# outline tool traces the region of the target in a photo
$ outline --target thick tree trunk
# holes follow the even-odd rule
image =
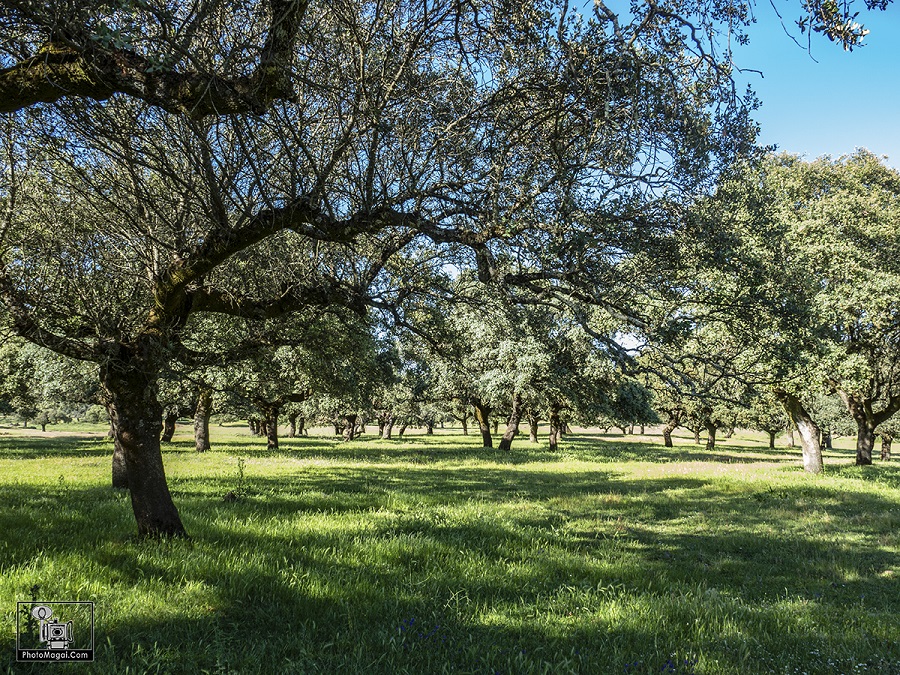
[[[278,422],[281,406],[274,404],[269,404],[262,409],[265,416],[264,424],[266,432],[268,450],[276,450],[279,448],[278,429]]]
[[[699,446],[701,442],[700,437],[700,428],[696,426],[693,430],[694,436],[694,444]]]
[[[551,406],[549,420],[550,425],[549,436],[549,449],[554,452],[558,450],[558,444],[562,428],[560,417],[560,410],[559,406],[555,404]]]
[[[430,421],[426,421],[426,435],[434,435],[434,425],[433,421],[428,420]]]
[[[398,437],[402,439],[405,432],[407,428],[407,424],[404,422],[399,426],[398,431],[397,433]]]
[[[881,461],[890,461],[891,457],[891,452],[892,440],[893,438],[891,434],[882,432],[881,437]]]
[[[119,489],[127,489],[129,486],[125,454],[118,436],[115,432],[116,416],[114,407],[111,402],[107,402],[106,407],[110,421],[110,428],[113,433],[113,441],[114,447],[112,465],[112,487]]]
[[[770,430],[768,431],[769,437],[769,449],[775,449],[775,445],[776,433],[775,431]]]
[[[810,473],[820,473],[824,470],[820,441],[820,429],[802,405],[797,397],[787,391],[776,389],[775,394],[782,404],[800,436],[804,470]]]
[[[498,447],[500,450],[509,451],[512,443],[518,432],[518,428],[521,417],[522,400],[520,395],[516,394],[513,398],[511,413],[508,422],[507,427]]]
[[[662,431],[664,442],[664,447],[673,447],[673,444],[671,434],[674,429],[667,424]]]
[[[117,440],[123,449],[133,510],[137,523],[139,536],[146,537],[173,536],[187,536],[168,488],[162,460],[160,441],[162,410],[157,398],[156,369],[149,365],[140,363],[119,363],[101,368],[101,380],[116,416],[113,424]]]
[[[299,416],[297,419],[297,432],[300,437],[307,433],[305,426],[305,417]]]
[[[704,424],[707,431],[708,437],[707,436],[706,449],[708,451],[714,451],[715,449],[717,428],[717,425],[707,420]]]
[[[297,434],[297,421],[298,413],[290,413],[288,416],[289,425],[288,438],[295,438]]]
[[[492,448],[493,446],[489,417],[491,413],[491,408],[483,403],[480,399],[474,398],[472,402],[475,417],[479,424],[480,429],[483,441],[483,448]]]
[[[175,432],[178,416],[177,412],[168,412],[165,416],[161,441],[165,443],[171,442]]]
[[[857,432],[857,448],[856,465],[871,465],[875,443],[875,426],[867,419],[857,420],[858,431]]]
[[[357,414],[348,414],[344,416],[344,421],[345,421],[342,435],[343,441],[349,441],[353,439],[355,434],[355,426],[357,418]]]
[[[391,440],[393,428],[394,424],[394,418],[393,414],[389,414],[384,421],[384,426],[381,434],[381,438],[385,440]]]
[[[194,416],[194,425],[195,447],[196,452],[204,452],[210,449],[209,421],[212,410],[212,390],[205,388],[199,389],[197,405]]]

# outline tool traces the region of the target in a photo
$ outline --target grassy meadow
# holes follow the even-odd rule
[[[111,445],[101,434],[53,427],[46,434],[0,429],[0,672],[193,673],[698,673],[900,673],[900,463],[855,468],[850,438],[826,454],[825,476],[803,475],[798,450],[768,450],[761,436],[736,434],[710,454],[682,435],[669,450],[658,435],[624,437],[585,432],[567,436],[558,454],[519,438],[510,453],[479,449],[479,438],[448,431],[391,441],[369,438],[345,444],[326,436],[284,440],[274,455],[242,428],[213,427],[213,452],[195,454],[187,425],[163,449],[171,489],[192,541],[138,542],[128,494],[109,488]],[[89,600],[96,602],[96,651],[94,664],[19,664],[14,661],[16,601],[29,600],[34,585],[38,601]]]

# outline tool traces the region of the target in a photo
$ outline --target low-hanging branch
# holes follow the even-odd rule
[[[186,114],[194,118],[250,113],[262,115],[278,100],[291,98],[290,67],[300,23],[307,9],[307,2],[298,0],[270,0],[270,22],[266,39],[261,49],[258,64],[252,73],[243,76],[227,77],[214,73],[194,71],[181,72],[125,48],[104,47],[95,35],[84,35],[79,39],[51,39],[34,55],[0,71],[0,113],[14,112],[38,103],[51,103],[69,95],[103,101],[118,93],[128,95],[175,114]]]

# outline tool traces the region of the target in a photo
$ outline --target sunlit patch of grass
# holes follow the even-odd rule
[[[101,439],[0,437],[0,669],[30,673],[28,666],[13,663],[15,600],[25,600],[36,583],[44,600],[95,600],[98,658],[88,672],[129,672],[602,673],[900,673],[900,569],[900,472],[896,466],[852,467],[852,450],[838,448],[825,476],[803,475],[796,452],[769,449],[753,438],[732,438],[711,454],[681,437],[670,450],[646,438],[572,434],[558,453],[518,440],[509,454],[479,449],[477,438],[448,434],[345,443],[329,438],[284,439],[277,454],[239,428],[213,428],[213,452],[196,454],[184,433],[164,447],[167,475],[192,541],[137,542],[128,495],[108,488],[110,443]]]

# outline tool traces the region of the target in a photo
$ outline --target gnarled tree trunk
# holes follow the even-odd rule
[[[289,414],[288,415],[289,427],[288,438],[295,438],[297,433],[297,421],[298,413],[294,412]]]
[[[498,447],[500,450],[509,451],[512,443],[518,432],[519,423],[521,418],[521,414],[522,404],[521,395],[517,393],[513,396],[512,408],[507,427]]]
[[[383,429],[381,434],[381,438],[385,440],[391,440],[394,423],[394,415],[391,413],[386,416],[384,420],[384,424]]]
[[[187,536],[168,488],[161,455],[160,438],[162,410],[157,398],[157,368],[152,364],[142,362],[135,355],[126,353],[122,355],[125,363],[119,362],[101,367],[101,381],[115,412],[114,432],[124,454],[132,505],[138,527],[138,534],[143,537],[176,536]]]
[[[784,407],[793,424],[800,436],[804,470],[810,473],[820,473],[824,470],[820,441],[820,429],[802,405],[797,397],[784,390],[776,389],[774,393]]]
[[[706,451],[714,451],[716,442],[717,425],[713,422],[708,420],[704,424],[708,434],[706,445]]]
[[[211,449],[209,433],[209,421],[212,410],[212,391],[207,388],[199,389],[197,405],[195,410],[194,419],[195,450],[198,452],[204,452]]]
[[[165,443],[171,442],[175,432],[178,416],[178,412],[168,412],[165,416],[163,426],[161,441]]]
[[[553,403],[555,404],[551,404],[549,419],[550,426],[549,435],[549,447],[550,451],[558,451],[558,444],[562,429],[562,424],[560,418],[560,405]]]
[[[346,414],[344,417],[344,426],[342,434],[342,439],[345,441],[349,441],[353,439],[355,435],[355,427],[357,419],[357,414]]]
[[[484,448],[493,448],[489,417],[491,413],[491,408],[478,398],[473,398],[472,403],[475,417],[478,422],[482,436]]]
[[[678,425],[679,419],[675,416],[670,416],[662,431],[665,447],[673,447],[673,444],[671,435],[672,433]]]
[[[280,405],[267,404],[263,407],[262,411],[265,417],[264,424],[267,440],[267,450],[276,450],[279,448],[278,435],[278,419],[280,412]]]
[[[890,461],[891,457],[891,449],[893,436],[890,433],[882,432],[881,437],[881,461]]]

